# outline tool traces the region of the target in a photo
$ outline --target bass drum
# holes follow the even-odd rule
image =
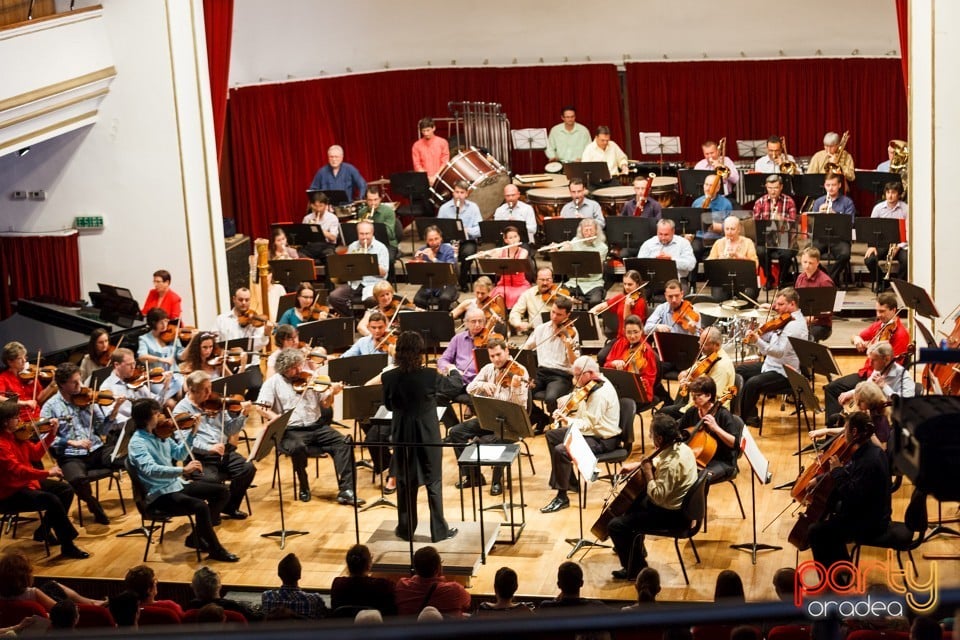
[[[618,216],[623,206],[628,202],[634,198],[634,191],[632,187],[628,186],[617,186],[598,189],[592,193],[593,198],[600,204],[606,216]]]
[[[510,179],[505,168],[492,156],[483,154],[477,149],[472,147],[468,150],[460,152],[441,169],[436,180],[431,188],[431,199],[438,206],[452,197],[454,184],[461,179],[469,184],[470,199],[477,204],[484,218],[488,218],[503,201],[503,187],[509,183]]]
[[[543,219],[558,216],[564,204],[571,200],[569,189],[568,187],[552,187],[550,188],[536,188],[528,190],[526,194],[527,201],[534,209],[538,224],[542,226]]]

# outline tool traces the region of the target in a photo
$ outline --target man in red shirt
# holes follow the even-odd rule
[[[450,156],[448,143],[445,139],[435,135],[435,124],[432,118],[424,117],[419,122],[419,129],[422,137],[412,145],[412,159],[414,171],[427,173],[428,183],[432,185],[443,167],[449,162]]]
[[[395,594],[398,612],[401,616],[416,616],[425,606],[433,606],[447,617],[461,617],[471,609],[471,597],[462,585],[453,581],[447,581],[442,574],[442,562],[438,552],[433,546],[425,546],[415,552],[413,560],[415,575],[409,578],[402,578],[397,582]]]
[[[835,287],[835,283],[825,271],[820,268],[820,252],[816,247],[810,246],[803,250],[800,255],[801,272],[797,277],[794,288]],[[812,319],[808,319],[808,329],[812,338],[817,342],[822,342],[828,339],[832,333],[832,312],[825,312]]]
[[[153,273],[153,284],[154,288],[149,292],[146,300],[140,313],[145,316],[153,308],[158,307],[163,309],[171,320],[178,320],[181,315],[181,297],[170,288],[171,276],[169,272],[165,270],[159,270]]]

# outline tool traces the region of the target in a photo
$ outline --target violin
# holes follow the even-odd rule
[[[20,422],[14,429],[13,433],[16,439],[21,442],[26,442],[35,434],[43,435],[49,433],[53,428],[52,419],[48,418],[34,423],[29,421]]]
[[[97,364],[102,367],[109,366],[111,358],[116,349],[123,343],[124,336],[121,336],[116,345],[108,344],[107,349],[96,358]]]
[[[294,390],[298,393],[302,393],[308,390],[318,390],[323,387],[330,387],[333,383],[328,375],[315,375],[306,371],[301,371],[292,382]]]
[[[568,289],[561,287],[558,283],[551,286],[550,291],[541,294],[541,299],[544,304],[547,304],[552,301],[555,297],[560,296],[569,297],[570,293]]]
[[[180,340],[182,345],[185,346],[191,341],[197,331],[196,327],[184,325],[179,327],[178,334]]]
[[[701,468],[705,468],[715,455],[718,445],[716,438],[704,428],[704,417],[695,425],[687,429],[688,436],[687,444],[695,454],[697,465]],[[725,393],[716,398],[707,415],[716,415],[722,405],[736,395],[738,390],[736,386],[730,386]]]
[[[719,351],[711,354],[699,360],[688,372],[683,383],[681,384],[679,393],[682,397],[688,395],[688,390],[689,382],[700,376],[708,374],[720,357]]]
[[[142,369],[137,369],[135,374],[124,380],[125,385],[129,388],[133,390],[139,389],[147,384],[159,384],[163,382],[165,372],[162,367],[153,367],[148,372]]]
[[[233,413],[242,412],[244,399],[242,395],[237,394],[225,397],[217,393],[211,393],[209,397],[203,402],[200,408],[206,413],[211,414],[215,414],[219,413],[224,409]]]
[[[309,344],[301,342],[298,347],[304,352],[307,359],[311,362],[317,365],[321,365],[328,360],[328,354],[321,348],[323,347],[312,348]]]
[[[270,319],[264,314],[257,314],[249,310],[238,315],[237,316],[237,320],[240,327],[244,328],[249,325],[259,328],[265,326]]]
[[[40,367],[34,364],[28,364],[26,368],[18,373],[19,379],[24,382],[32,382],[37,379],[41,385],[45,386],[53,381],[56,367],[51,365]]]
[[[700,315],[689,301],[684,300],[678,308],[673,313],[673,322],[682,328],[685,332],[693,334],[697,332]]]
[[[71,402],[76,406],[82,408],[95,404],[102,407],[111,406],[115,401],[115,397],[112,391],[106,390],[96,391],[88,387],[82,387],[78,393],[72,395]]]
[[[631,307],[635,307],[642,297],[642,288],[648,283],[643,283],[640,287],[628,294],[621,293],[605,301],[589,312],[595,315],[604,312],[620,302],[628,302]],[[699,320],[699,314],[696,319]]]
[[[511,386],[514,378],[519,377],[523,380],[526,375],[526,371],[517,361],[512,360],[501,370],[499,370],[499,376],[496,381],[496,385],[499,387],[507,387]]]
[[[158,338],[163,344],[168,345],[172,343],[177,338],[179,329],[177,321],[170,321],[162,332],[160,332]]]
[[[171,418],[167,417],[161,418],[154,429],[154,435],[162,439],[170,438],[176,431],[193,429],[198,421],[197,415],[186,413],[178,413]]]
[[[488,321],[489,321],[491,317],[496,317],[497,320],[501,320],[507,315],[502,297],[499,293],[489,297],[483,304],[482,303],[479,307],[484,313]]]
[[[580,404],[602,384],[602,380],[592,380],[581,387],[576,388],[568,397],[563,407],[559,409],[559,415],[554,422],[553,422],[544,429],[549,430],[555,428],[565,419],[578,408]]]
[[[488,320],[483,330],[477,335],[473,339],[474,348],[484,348],[489,340],[494,339],[504,340],[504,336],[502,334],[492,331],[498,320],[495,316],[491,315]]]
[[[407,311],[413,311],[417,310],[416,306],[409,302],[407,302],[405,298],[400,300],[394,299],[385,307],[379,310],[390,319],[391,324],[395,322],[395,317],[398,311],[402,310]]]

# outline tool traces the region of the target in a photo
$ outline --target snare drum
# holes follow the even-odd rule
[[[539,188],[531,189],[526,193],[527,201],[533,206],[539,225],[542,225],[543,219],[549,217],[555,217],[559,215],[560,211],[565,203],[571,200],[571,196],[567,187],[554,187],[552,188]]]
[[[592,192],[592,196],[601,206],[607,216],[618,216],[621,210],[626,203],[634,198],[634,192],[632,187],[628,186],[618,186],[598,189]]]
[[[509,183],[509,177],[504,167],[491,156],[482,154],[478,149],[472,147],[468,150],[460,152],[441,169],[436,180],[431,188],[431,197],[438,206],[452,197],[454,184],[461,180],[468,182],[471,198],[479,207],[484,217],[489,217],[503,200],[503,187]]]
[[[679,201],[679,181],[677,177],[661,176],[653,178],[653,183],[650,190],[650,194],[664,207],[676,206]]]

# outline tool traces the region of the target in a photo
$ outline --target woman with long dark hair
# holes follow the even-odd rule
[[[430,515],[431,540],[435,542],[454,537],[458,530],[449,528],[443,514],[442,489],[442,451],[436,407],[437,370],[423,366],[423,339],[417,332],[405,331],[398,337],[395,357],[396,367],[383,373],[382,378],[385,407],[392,412],[392,433],[395,446],[394,464],[398,493],[398,524],[395,534],[405,540],[411,540],[417,527],[417,502],[419,486],[426,486]]]

